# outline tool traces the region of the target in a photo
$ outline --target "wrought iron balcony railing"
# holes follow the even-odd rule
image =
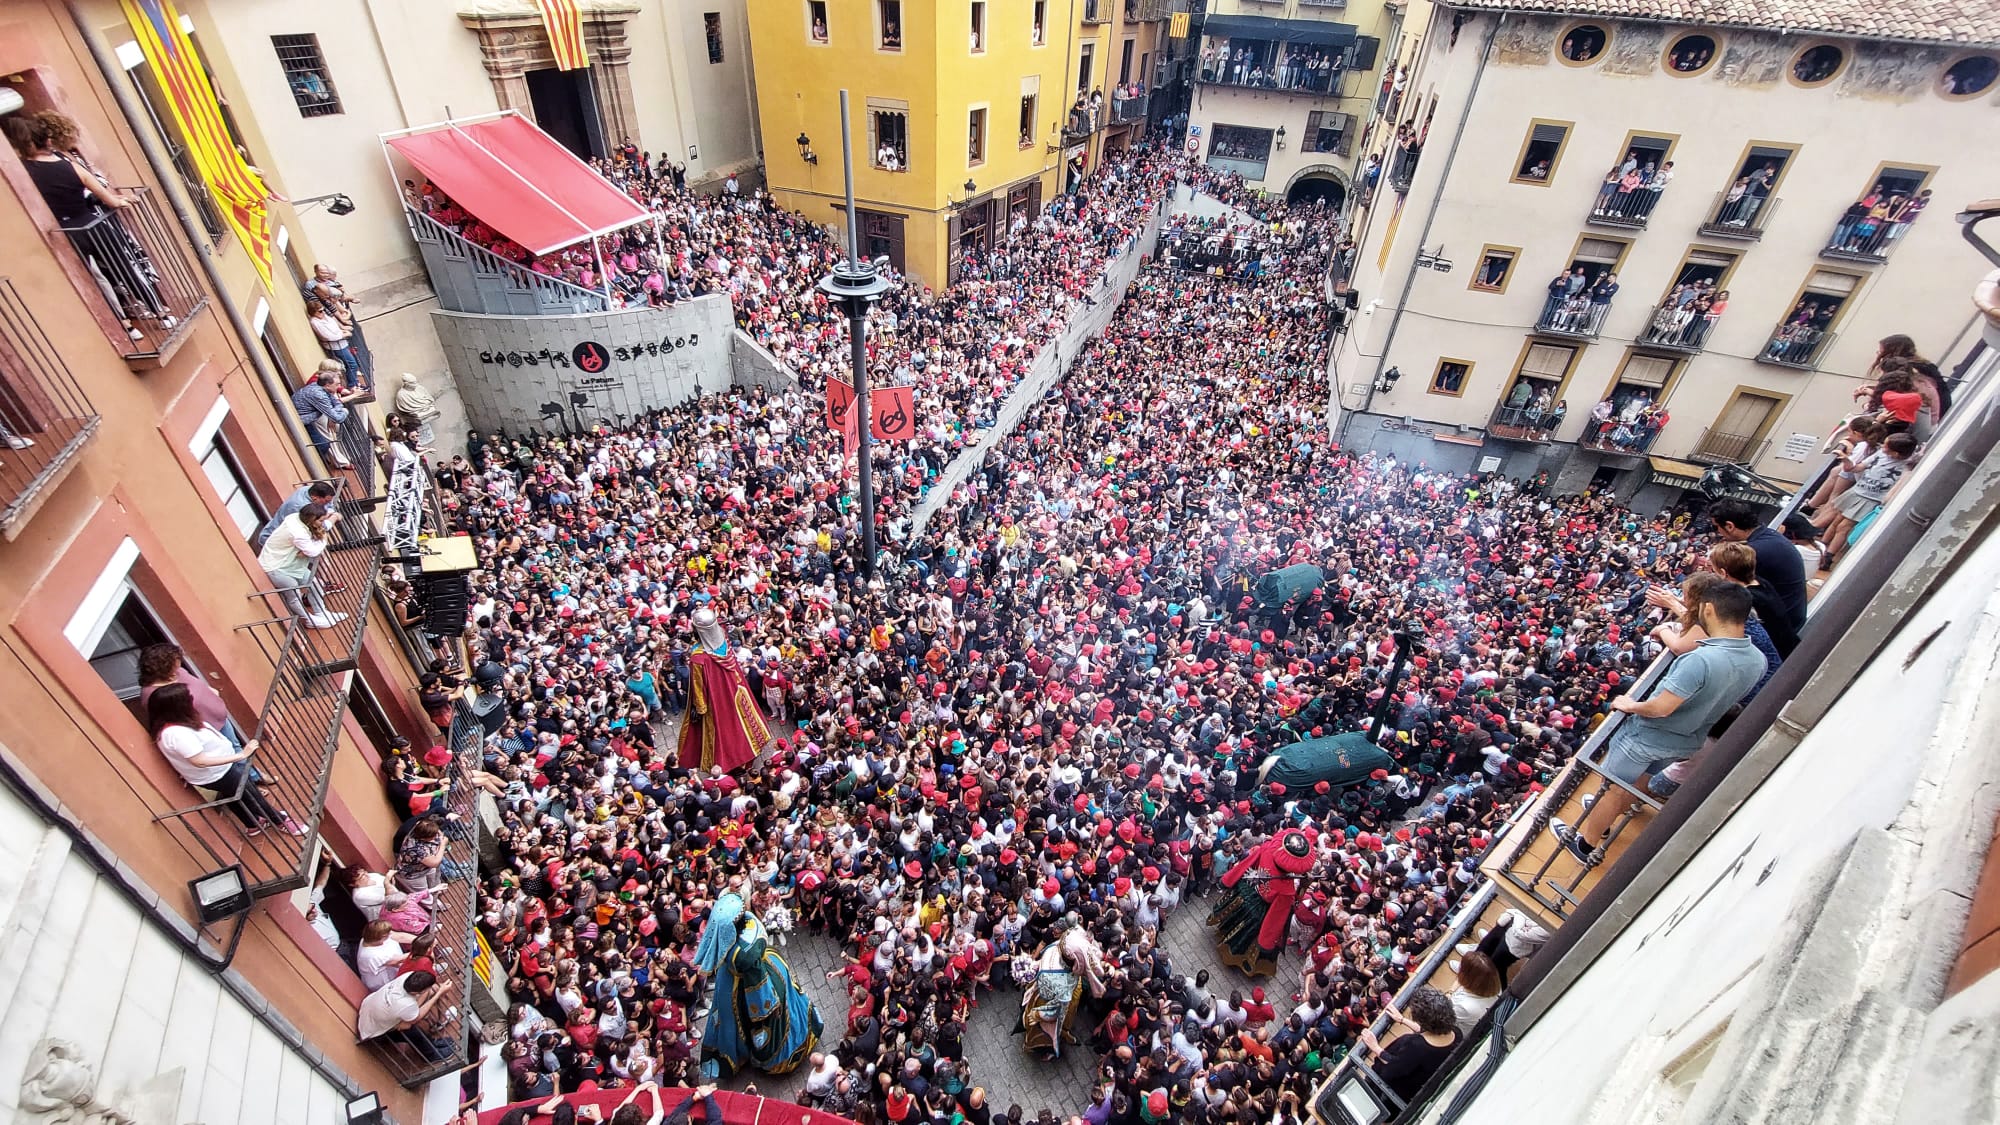
[[[1421,156],[1421,147],[1398,145],[1389,163],[1388,180],[1391,188],[1400,194],[1408,192]]]
[[[1726,192],[1717,194],[1707,217],[1698,230],[1703,235],[1752,241],[1759,240],[1781,201],[1775,197],[1759,197],[1746,194],[1732,201]]]
[[[1601,196],[1595,201],[1586,221],[1593,225],[1631,229],[1644,229],[1665,191],[1665,185],[1656,190],[1641,186],[1630,192],[1613,192],[1609,197]]]
[[[1688,455],[1688,460],[1703,463],[1746,464],[1753,463],[1762,452],[1755,435],[1737,434],[1709,428],[1704,430]]]
[[[1661,431],[1641,425],[1625,424],[1614,419],[1604,423],[1592,422],[1577,443],[1585,448],[1605,453],[1637,456],[1649,453]]]
[[[129,206],[106,210],[80,226],[60,228],[92,278],[112,321],[113,343],[127,360],[159,360],[192,330],[192,319],[207,304],[207,296],[188,261],[174,223],[164,213],[159,199],[147,187],[120,187],[115,190],[129,201]]]
[[[1692,303],[1678,304],[1670,299],[1659,305],[1635,343],[1642,348],[1692,355],[1702,351],[1721,314],[1712,317],[1696,309]]]
[[[1600,303],[1590,300],[1586,290],[1584,294],[1564,299],[1551,298],[1545,301],[1544,308],[1535,325],[1535,330],[1540,334],[1592,340],[1598,335],[1610,307],[1609,302]]]
[[[1122,123],[1145,120],[1148,114],[1149,96],[1141,95],[1121,99],[1112,99],[1112,120],[1117,123]]]
[[[37,506],[55,489],[101,426],[100,415],[9,280],[0,277],[0,505],[0,535],[11,541],[28,522]]]
[[[1511,406],[1503,404],[1494,409],[1486,428],[1490,435],[1504,439],[1540,443],[1548,443],[1561,420],[1550,411],[1539,409],[1531,405]]]
[[[266,590],[250,595],[274,615],[242,626],[273,671],[266,696],[247,737],[259,743],[250,761],[253,782],[244,791],[174,810],[156,817],[187,837],[219,867],[241,863],[253,895],[260,897],[297,890],[307,881],[348,700],[348,677],[358,669],[371,593],[384,555],[384,540],[369,523],[370,498],[347,499],[348,480],[336,476],[334,508],[343,516],[330,530],[328,548],[312,562],[310,582],[293,594],[306,615],[287,610],[284,591]]]
[[[1822,328],[1800,325],[1784,325],[1774,332],[1756,358],[1758,362],[1804,370],[1815,369],[1838,335]]]
[[[1111,0],[1084,0],[1082,16],[1082,22],[1086,24],[1101,24],[1111,20],[1112,6]]]

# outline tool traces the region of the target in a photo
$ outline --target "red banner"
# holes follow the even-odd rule
[[[556,69],[564,71],[587,68],[590,64],[586,47],[581,4],[578,0],[535,0],[543,19]]]
[[[907,386],[895,386],[870,390],[869,424],[871,436],[878,441],[908,440],[915,436],[915,420],[913,389]]]
[[[850,413],[855,397],[853,387],[839,379],[829,377],[826,390],[827,426],[835,432],[844,432],[850,428]]]

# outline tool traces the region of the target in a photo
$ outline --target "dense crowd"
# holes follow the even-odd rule
[[[833,935],[853,955],[806,1089],[816,1103],[862,1122],[996,1118],[963,1054],[966,1019],[1063,925],[1081,925],[1103,951],[1104,971],[1074,1030],[1100,1057],[1102,1102],[1075,1110],[1091,1121],[1296,1119],[1317,1075],[1353,1046],[1432,940],[1506,811],[1560,766],[1654,650],[1643,621],[1647,581],[1689,569],[1699,553],[1685,520],[1641,520],[1603,496],[1555,497],[1505,479],[1457,477],[1334,448],[1324,427],[1326,312],[1321,286],[1339,231],[1319,215],[1270,206],[1257,224],[1178,218],[1108,329],[1059,385],[907,543],[910,490],[888,489],[886,569],[871,582],[856,570],[840,458],[825,453],[818,400],[807,392],[729,394],[662,411],[624,430],[479,442],[439,477],[453,518],[480,541],[472,667],[507,710],[477,781],[499,796],[503,864],[485,879],[481,918],[516,1000],[506,1053],[517,1099],[583,1086],[686,1081],[704,987],[688,960],[713,896],[733,887],[780,937],[801,926]],[[1293,922],[1307,973],[1262,989],[1218,986],[1160,946],[1161,919],[1203,893],[1248,848],[1288,824],[1313,828],[1317,872]],[[687,619],[697,606],[719,611],[747,656],[750,687],[785,733],[760,765],[737,777],[681,771],[652,723],[685,706]],[[1258,786],[1255,766],[1273,747],[1366,725],[1405,625],[1421,639],[1382,736],[1397,765],[1353,788]],[[1325,587],[1274,610],[1250,597],[1259,574],[1297,561],[1325,568]],[[879,453],[890,481],[914,469],[893,446]]]

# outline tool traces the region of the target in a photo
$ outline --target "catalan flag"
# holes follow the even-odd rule
[[[266,201],[271,194],[259,176],[236,147],[223,120],[217,97],[170,0],[122,0],[123,10],[145,58],[168,102],[168,109],[207,188],[219,204],[226,223],[245,247],[267,288],[272,282],[273,247]]]
[[[1169,37],[1175,39],[1184,39],[1188,37],[1190,28],[1190,14],[1185,11],[1178,11],[1171,14],[1169,29]]]
[[[582,15],[579,0],[535,0],[542,15],[556,68],[565,71],[587,68],[590,64],[585,43]]]

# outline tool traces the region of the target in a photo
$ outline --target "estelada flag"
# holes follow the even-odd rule
[[[906,386],[891,386],[870,390],[869,417],[870,431],[873,438],[879,441],[905,440],[913,438],[915,431],[913,388]]]
[[[556,69],[566,71],[587,68],[590,64],[585,43],[582,15],[579,0],[535,0],[543,19]]]
[[[266,201],[272,194],[235,145],[221,115],[218,99],[171,0],[123,0],[123,10],[143,55],[165,97],[166,106],[208,191],[216,200],[228,226],[245,247],[266,287],[272,284],[273,247]]]

